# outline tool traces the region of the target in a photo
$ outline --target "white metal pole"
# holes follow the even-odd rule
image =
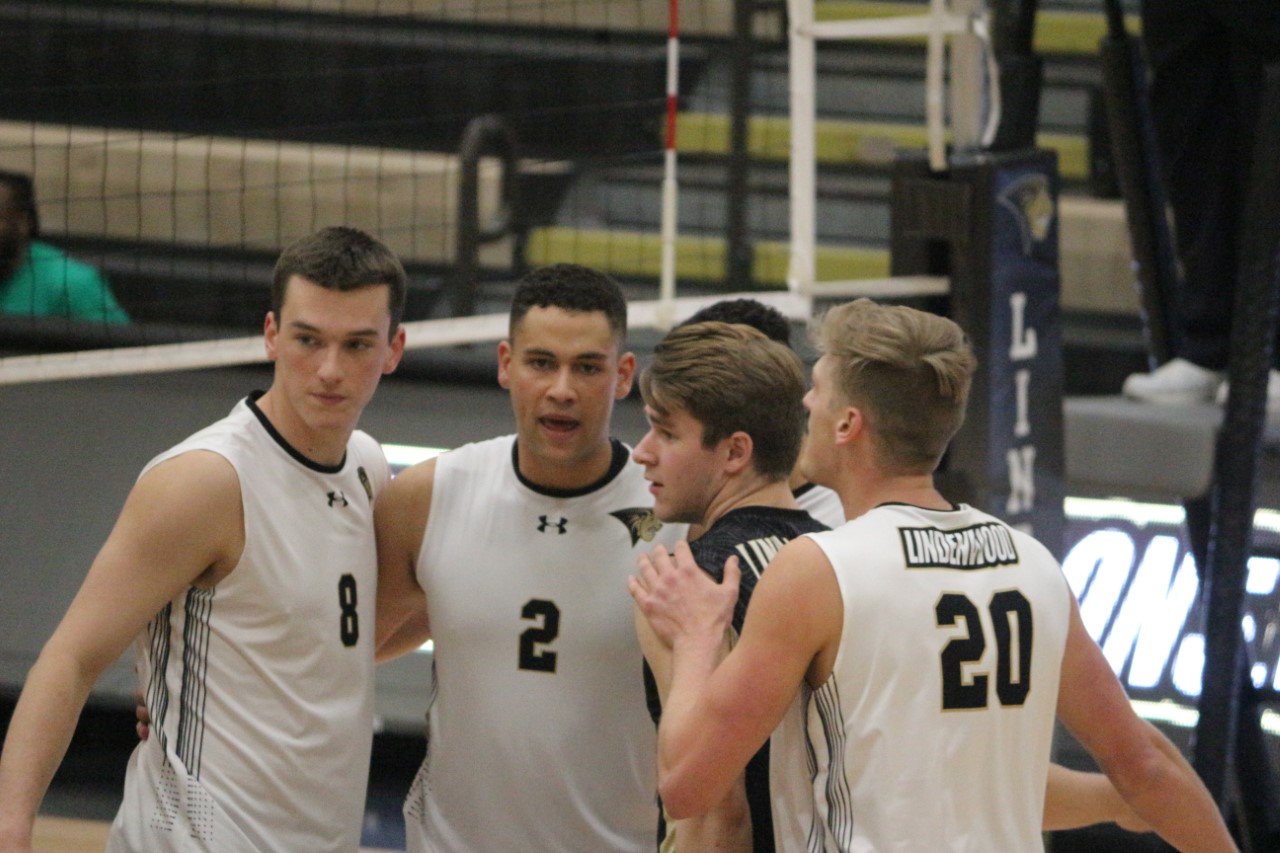
[[[788,0],[789,33],[790,141],[790,185],[789,190],[791,229],[790,258],[787,280],[788,287],[793,293],[808,293],[816,277],[816,228],[815,223],[816,181],[815,109],[816,55],[815,40],[812,33],[814,0]]]
[[[669,24],[667,57],[666,128],[664,150],[664,173],[662,187],[661,233],[661,260],[659,302],[657,310],[657,321],[660,328],[670,328],[675,322],[675,303],[677,216],[676,145],[676,120],[678,105],[679,79],[678,0],[669,0]]]
[[[989,92],[987,82],[988,68],[985,55],[989,55],[989,45],[983,41],[987,30],[985,0],[952,0],[954,13],[963,15],[971,24],[951,38],[949,54],[949,65],[952,141],[956,149],[973,151],[983,144],[985,117],[990,111],[988,104]]]
[[[945,75],[946,41],[942,26],[948,11],[946,0],[931,0],[931,11],[934,25],[930,29],[927,38],[926,77],[926,132],[928,156],[931,169],[941,172],[946,169],[946,119]]]

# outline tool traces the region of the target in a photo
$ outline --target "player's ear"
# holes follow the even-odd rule
[[[619,358],[617,381],[615,389],[615,399],[624,399],[629,395],[633,384],[637,363],[634,353],[625,351]]]
[[[384,363],[382,371],[384,375],[394,372],[402,359],[406,345],[407,337],[404,327],[400,324],[392,335],[390,341],[390,350]]]
[[[510,365],[512,358],[512,349],[509,340],[503,340],[498,343],[497,351],[498,370],[497,372],[499,385],[505,389],[510,389]]]
[[[725,469],[727,473],[737,474],[751,464],[753,460],[754,445],[751,436],[744,431],[736,431],[724,440],[726,453]]]
[[[838,415],[835,426],[837,444],[847,444],[865,433],[867,429],[867,422],[863,413],[860,408],[853,406],[844,406]]]
[[[274,311],[270,310],[266,314],[264,320],[264,343],[267,357],[269,361],[276,361],[276,347],[279,330],[276,320]]]

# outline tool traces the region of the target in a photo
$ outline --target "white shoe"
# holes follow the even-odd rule
[[[1200,366],[1181,358],[1174,358],[1150,373],[1132,374],[1125,379],[1122,390],[1124,396],[1141,401],[1165,405],[1188,405],[1213,402],[1223,382],[1223,374]]]
[[[1280,371],[1273,369],[1268,373],[1266,410],[1271,413],[1280,413]],[[1219,387],[1216,396],[1216,402],[1220,405],[1225,405],[1229,394],[1229,382],[1224,380]]]

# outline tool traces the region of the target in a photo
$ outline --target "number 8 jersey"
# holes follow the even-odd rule
[[[815,691],[805,690],[773,738],[775,762],[770,772],[779,851],[1026,851],[1043,849],[1041,822],[1057,700],[1059,674],[1070,618],[1070,590],[1055,559],[1042,544],[991,516],[964,505],[945,511],[886,503],[830,532],[810,534],[832,564],[843,597],[843,632],[830,679]]]
[[[513,435],[464,446],[438,457],[426,530],[415,571],[425,595],[434,650],[432,695],[428,715],[427,754],[404,805],[409,853],[505,853],[516,850],[649,853],[656,845],[655,729],[646,709],[639,647],[626,580],[635,570],[635,558],[660,542],[670,546],[685,531],[684,525],[661,525],[654,515],[646,481],[624,445],[614,441],[612,466],[600,481],[580,490],[561,491],[538,488],[518,475]]]
[[[372,516],[374,497],[388,480],[386,460],[376,440],[357,430],[348,442],[342,465],[322,466],[299,454],[274,430],[249,397],[224,418],[155,458],[144,471],[179,454],[199,450],[217,453],[233,464],[240,482],[245,542],[237,567],[211,588],[190,587],[162,609],[135,644],[139,679],[152,720],[151,736],[134,750],[127,772],[123,802],[111,831],[108,851],[255,853],[274,851],[351,853],[359,847],[372,735],[374,608],[376,597],[376,554]]]

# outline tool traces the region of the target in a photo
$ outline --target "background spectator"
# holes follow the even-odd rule
[[[36,317],[56,317],[110,323],[127,323],[129,316],[115,298],[102,274],[93,267],[73,259],[56,247],[39,240],[39,222],[31,177],[20,173],[0,171],[0,314]]]

